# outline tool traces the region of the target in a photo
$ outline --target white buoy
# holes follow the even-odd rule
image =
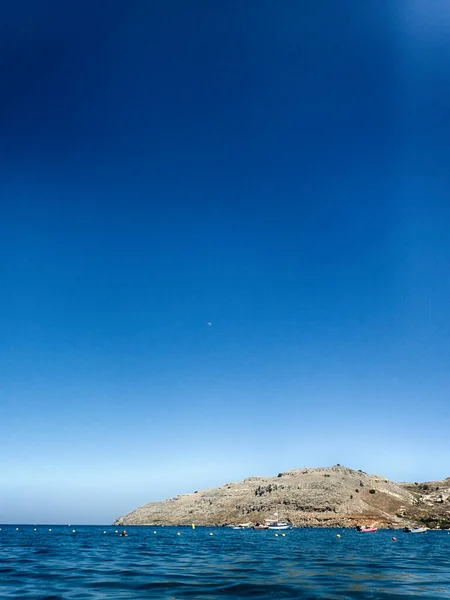
[[[47,530],[50,532],[53,530],[50,528]]]

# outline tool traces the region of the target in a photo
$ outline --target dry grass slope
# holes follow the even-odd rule
[[[332,467],[296,469],[280,473],[274,477],[249,477],[241,482],[232,482],[213,489],[208,489],[182,495],[160,502],[149,503],[116,520],[116,525],[186,525],[193,523],[200,525],[221,525],[245,522],[260,523],[277,511],[294,525],[302,527],[353,527],[357,524],[373,524],[379,527],[400,527],[420,522],[435,526],[450,525],[450,479],[426,484],[395,483],[381,476],[372,475],[337,465]]]

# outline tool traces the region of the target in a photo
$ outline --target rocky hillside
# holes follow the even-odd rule
[[[401,483],[399,486],[413,495],[415,504],[406,511],[407,516],[416,522],[420,523],[432,528],[450,528],[450,477],[443,480],[418,483]]]
[[[214,525],[235,524],[244,522],[261,523],[275,512],[296,526],[307,527],[353,527],[357,524],[374,524],[380,527],[400,527],[420,522],[436,526],[450,524],[450,478],[441,482],[430,482],[426,484],[395,483],[381,476],[372,475],[337,465],[332,467],[295,469],[281,473],[274,477],[250,477],[241,482],[231,482],[217,488],[197,491],[160,502],[149,503],[116,520],[115,525],[153,524],[178,525],[195,523],[199,525]]]

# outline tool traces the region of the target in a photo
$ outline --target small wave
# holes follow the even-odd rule
[[[217,592],[221,594],[225,594],[232,598],[252,597],[259,598],[266,598],[272,596],[276,598],[294,598],[298,599],[300,597],[305,600],[309,597],[303,594],[299,589],[298,586],[292,586],[277,584],[268,585],[260,584],[248,584],[236,584],[224,587],[218,589]]]
[[[256,598],[260,600],[300,598],[304,600],[352,600],[373,598],[387,600],[423,599],[446,600],[450,599],[450,537],[446,533],[432,532],[422,537],[396,533],[397,541],[393,545],[391,532],[378,532],[377,536],[364,538],[355,532],[343,532],[339,543],[335,543],[335,532],[331,530],[295,530],[288,532],[285,538],[259,537],[255,544],[255,536],[242,534],[237,537],[233,531],[221,528],[214,531],[214,546],[201,530],[183,530],[182,545],[175,528],[167,528],[158,536],[148,536],[148,530],[132,529],[125,543],[116,536],[104,536],[104,528],[77,528],[77,536],[50,536],[45,532],[2,533],[0,577],[0,598],[40,600],[98,600],[103,597],[112,600],[173,599],[180,600],[204,598],[210,600]]]

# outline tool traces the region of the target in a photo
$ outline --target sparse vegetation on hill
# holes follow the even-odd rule
[[[194,522],[199,525],[221,525],[245,522],[261,523],[276,512],[296,526],[305,527],[353,527],[357,524],[373,524],[379,527],[401,527],[419,522],[430,527],[450,527],[450,478],[437,482],[397,484],[383,477],[368,474],[360,470],[356,471],[339,465],[331,467],[289,470],[270,478],[258,476],[249,477],[241,482],[228,483],[213,489],[199,490],[160,502],[149,503],[116,520],[117,525],[149,524],[186,525]]]

